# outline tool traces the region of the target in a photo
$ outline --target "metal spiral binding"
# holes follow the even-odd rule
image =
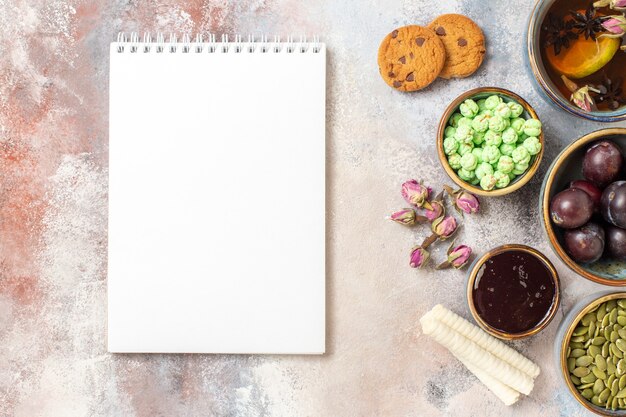
[[[176,34],[170,33],[167,41],[162,33],[158,32],[154,38],[149,32],[145,32],[141,40],[137,32],[131,32],[128,38],[124,32],[119,32],[117,38],[117,52],[122,54],[126,51],[133,53],[149,53],[153,51],[160,53],[167,51],[175,54],[179,49],[183,53],[214,53],[218,52],[225,53],[232,51],[236,53],[252,53],[256,52],[265,53],[278,53],[285,52],[289,54],[296,53],[319,53],[322,48],[319,36],[314,36],[310,42],[305,35],[301,35],[297,41],[292,35],[283,40],[277,35],[269,42],[267,35],[248,35],[245,43],[241,35],[235,35],[234,40],[230,42],[228,34],[222,34],[219,43],[215,34],[208,34],[205,38],[202,34],[198,34],[193,38],[188,34],[183,34],[180,39]]]

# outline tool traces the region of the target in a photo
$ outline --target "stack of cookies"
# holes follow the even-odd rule
[[[484,36],[479,26],[466,16],[455,14],[446,14],[438,17],[425,27],[415,25],[405,26],[394,30],[384,38],[379,48],[378,61],[381,76],[388,85],[400,91],[416,91],[424,88],[432,83],[438,77],[447,79],[452,78],[464,78],[474,73],[481,65],[486,52]]]

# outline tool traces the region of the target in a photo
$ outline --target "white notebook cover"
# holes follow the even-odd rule
[[[171,352],[323,354],[325,346],[325,46],[320,43],[317,54],[309,44],[306,51],[288,52],[285,43],[262,54],[259,44],[252,53],[245,42],[238,53],[233,44],[218,44],[213,53],[207,44],[185,50],[180,43],[173,51],[167,43],[159,53],[155,45],[139,43],[136,50],[127,42],[110,44],[109,222],[108,293],[108,351],[113,352]]]

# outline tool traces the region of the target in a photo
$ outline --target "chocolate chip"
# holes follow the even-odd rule
[[[393,87],[396,88],[400,88],[398,87],[402,86],[402,82],[400,81],[394,81],[393,83]]]
[[[461,47],[463,47],[467,45],[467,40],[463,38],[459,38],[458,41],[458,45]]]
[[[406,64],[406,58],[407,57],[403,56],[398,59],[401,64]]]
[[[394,75],[396,74],[390,71],[388,74],[388,77],[393,78],[395,78],[396,75]]]
[[[414,59],[414,55],[411,51],[409,55],[410,59]]]
[[[398,30],[394,30],[391,34],[392,39],[393,38],[396,38],[398,35]]]
[[[440,26],[435,31],[437,35],[441,36],[445,36],[446,34],[446,32],[444,28]]]
[[[425,42],[425,38],[421,37],[417,37],[419,38],[416,38],[415,43],[416,41],[417,46],[421,47],[424,43]]]
[[[406,78],[406,81],[414,81],[415,77],[413,72],[412,72],[408,74]]]

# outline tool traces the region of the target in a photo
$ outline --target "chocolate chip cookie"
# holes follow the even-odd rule
[[[397,28],[384,38],[379,48],[378,55],[379,70],[384,81],[390,86],[401,91],[417,91],[427,86],[435,80],[443,68],[445,60],[445,48],[442,42],[432,29],[413,25]]]
[[[446,79],[453,78],[461,78],[466,77],[474,73],[481,65],[486,52],[485,43],[485,39],[482,31],[476,23],[467,17],[459,14],[446,14],[438,17],[428,25],[432,29],[443,42],[446,50],[446,61],[444,67],[439,76]]]

